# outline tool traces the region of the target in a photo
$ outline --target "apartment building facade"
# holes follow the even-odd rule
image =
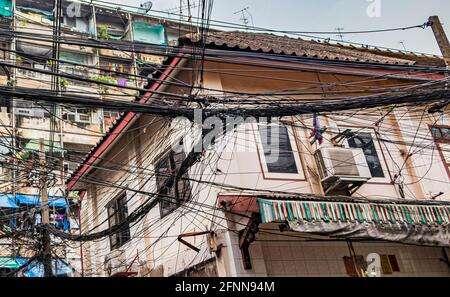
[[[153,75],[157,75],[166,58],[160,55],[133,52],[134,43],[162,46],[175,45],[179,32],[185,32],[186,28],[150,16],[145,11],[126,9],[116,6],[86,1],[5,0],[1,2],[0,15],[2,33],[0,53],[2,64],[0,72],[0,84],[19,92],[25,91],[34,92],[36,98],[57,92],[64,95],[105,99],[134,101],[146,86]],[[5,204],[1,210],[7,219],[1,226],[16,228],[21,226],[20,214],[40,205],[39,191],[30,170],[39,150],[39,139],[43,139],[48,165],[53,168],[50,173],[53,181],[49,188],[49,195],[56,203],[51,202],[52,223],[58,224],[56,219],[60,213],[70,224],[67,230],[74,234],[79,232],[78,224],[79,198],[76,193],[66,193],[64,180],[98,141],[119,116],[119,112],[110,110],[82,108],[68,104],[57,106],[38,100],[33,102],[2,94],[0,118],[1,150],[1,186]],[[2,239],[1,257],[30,257],[8,239]],[[81,269],[79,248],[69,248],[57,254],[73,263],[77,271]],[[114,48],[112,42],[127,44],[128,51]],[[55,4],[61,11],[59,21],[55,20]],[[86,44],[87,39],[97,43],[97,48]],[[56,78],[51,74],[56,70],[63,76]],[[55,34],[60,36],[61,42],[55,42]],[[54,28],[60,24],[59,34]],[[109,84],[98,85],[97,82]]]
[[[427,107],[384,107],[281,117],[276,123],[268,119],[240,119],[223,127],[232,127],[222,136],[218,136],[198,154],[191,154],[202,133],[218,128],[204,119],[174,118],[148,114],[126,114],[92,150],[68,181],[68,188],[85,193],[81,203],[81,234],[91,234],[119,225],[121,230],[98,240],[82,242],[83,275],[91,276],[364,276],[374,256],[379,265],[378,272],[384,276],[448,276],[450,272],[448,257],[449,239],[448,229],[450,189],[448,166],[449,119],[445,112],[429,113]],[[192,86],[202,86],[201,97],[208,98],[208,104],[246,109],[248,103],[267,108],[276,105],[278,100],[331,100],[337,96],[370,96],[370,91],[417,86],[444,78],[443,60],[439,58],[348,47],[263,34],[215,32],[207,36],[207,50],[214,50],[214,58],[206,57],[201,78],[190,71],[199,65],[182,55],[171,60],[170,66],[160,79],[168,83],[154,85],[151,90],[190,97]],[[187,53],[200,41],[195,35],[180,40]],[[244,94],[258,102],[239,101],[236,94]],[[182,170],[190,159],[197,159],[187,171]],[[191,87],[184,88],[169,83],[174,80]],[[226,103],[215,103],[213,98],[228,98]],[[156,104],[150,92],[145,102]],[[267,99],[263,94],[281,94]]]

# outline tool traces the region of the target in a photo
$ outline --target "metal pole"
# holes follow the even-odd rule
[[[17,155],[16,130],[15,104],[14,97],[10,97],[11,100],[9,102],[11,108],[10,111],[11,115],[10,115],[12,131],[12,149],[13,157],[12,180],[12,189],[14,201],[16,202],[17,186],[17,170],[18,166]],[[11,59],[13,64],[17,64],[16,59],[17,61],[15,50],[16,52],[16,39],[14,36],[11,41]],[[14,32],[16,29],[16,0],[12,0],[12,28]],[[16,67],[12,67],[10,73],[10,82],[14,82],[11,86],[14,90],[16,79]],[[15,247],[14,237],[12,237],[11,242],[11,249],[14,253],[13,256],[16,256],[14,251]],[[14,223],[16,228],[16,210],[14,210]]]
[[[40,176],[40,189],[41,203],[42,231],[42,259],[44,267],[44,273],[45,277],[53,277],[52,268],[51,241],[49,230],[45,227],[48,227],[50,222],[49,213],[48,193],[47,186],[46,161],[44,142],[44,138],[39,138],[39,156],[41,169]]]
[[[135,33],[133,23],[133,17],[129,12],[128,14],[129,24],[131,33],[130,40],[131,38],[132,48],[133,69],[133,73],[135,76],[135,85],[138,89],[139,85],[138,78],[137,79],[138,74],[137,63],[137,55],[134,50],[135,50],[134,41],[135,43]]]

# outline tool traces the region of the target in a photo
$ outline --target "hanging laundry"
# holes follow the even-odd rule
[[[127,85],[127,80],[125,79],[117,79],[117,85],[119,86],[126,87]]]
[[[313,136],[313,141],[312,139],[311,144],[313,144],[317,141],[319,141],[320,146],[323,142],[323,136],[322,134],[326,131],[326,127],[325,127],[321,129],[320,124],[318,117],[316,113],[314,113],[313,118],[313,130],[310,135],[311,139]]]

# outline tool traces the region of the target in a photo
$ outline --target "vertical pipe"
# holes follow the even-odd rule
[[[95,39],[98,39],[97,21],[96,16],[96,9],[93,3],[91,3],[92,14],[93,34]],[[106,132],[105,122],[104,117],[104,112],[103,108],[101,108],[96,111],[100,112],[101,124],[100,122],[102,132]],[[99,49],[97,48],[93,50],[95,51],[94,58],[94,64],[96,67],[100,67],[99,56]],[[99,70],[95,70],[97,75],[100,76],[100,72]],[[102,96],[104,95],[99,95]]]
[[[42,227],[42,258],[44,269],[44,273],[45,277],[53,277],[52,266],[51,243],[50,233],[47,228],[50,223],[49,214],[48,191],[47,187],[46,164],[46,160],[44,143],[44,139],[40,137],[39,142],[39,156],[41,169],[40,176],[41,183],[40,186],[41,206]]]
[[[138,76],[137,63],[136,55],[134,45],[135,38],[135,34],[133,24],[133,17],[129,12],[128,15],[129,23],[131,35],[132,52],[133,66],[133,73],[135,76],[135,85],[138,89],[139,87],[137,76]]]
[[[82,235],[82,231],[81,216],[81,210],[84,193],[80,193],[80,199],[78,215],[79,233],[81,235]],[[83,251],[83,244],[81,240],[80,243],[80,250],[81,268],[81,276],[84,277],[84,270]]]

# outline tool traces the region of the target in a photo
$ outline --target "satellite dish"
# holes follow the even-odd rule
[[[150,1],[148,1],[140,5],[141,9],[145,14],[148,13],[151,9],[153,5],[154,4]]]

